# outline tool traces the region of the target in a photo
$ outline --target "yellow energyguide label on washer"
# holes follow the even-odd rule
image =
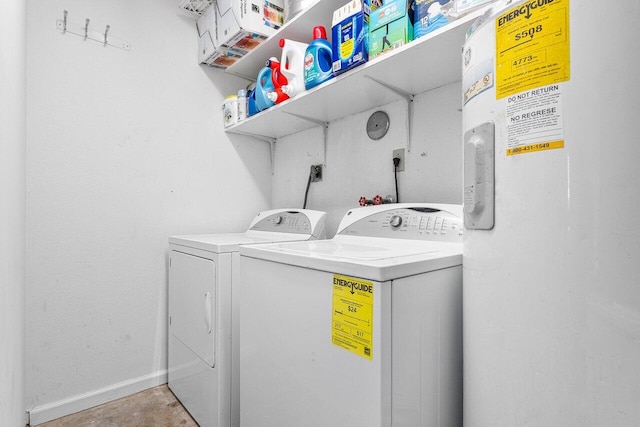
[[[374,286],[372,282],[356,278],[334,274],[333,279],[332,328],[332,343],[371,361],[373,354],[373,300]]]
[[[569,0],[531,0],[509,9],[498,15],[495,21],[496,41],[496,98],[500,99],[526,90],[569,80],[570,76],[569,4]]]

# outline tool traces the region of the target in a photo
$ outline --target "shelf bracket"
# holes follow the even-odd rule
[[[323,128],[323,164],[326,168],[327,149],[328,131],[329,126],[329,122],[326,122],[312,118],[285,111],[284,113],[307,121],[315,124]]]
[[[414,95],[410,93],[391,85],[387,83],[376,79],[368,75],[364,75],[369,79],[382,86],[405,99],[407,103],[407,117],[408,115],[407,124],[407,151],[410,152],[411,150],[411,146],[413,125],[414,103]]]
[[[278,139],[274,138],[265,136],[251,133],[242,131],[233,130],[228,132],[237,134],[251,137],[270,144],[270,154],[271,172],[272,176],[274,173],[275,151],[275,145]]]

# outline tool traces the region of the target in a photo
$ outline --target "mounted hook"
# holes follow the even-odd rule
[[[65,34],[67,30],[67,20],[68,12],[67,10],[63,10],[63,29],[62,34]]]
[[[103,47],[106,47],[108,43],[107,38],[107,34],[110,28],[110,25],[106,25],[106,26],[104,34],[104,38]]]
[[[86,18],[84,29],[84,40],[86,41],[88,37],[88,29],[90,21],[90,19],[88,18]]]

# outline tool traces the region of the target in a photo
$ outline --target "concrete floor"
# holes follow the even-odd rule
[[[165,384],[148,390],[74,414],[41,424],[36,427],[128,427],[132,426],[141,427],[196,427],[198,426]]]

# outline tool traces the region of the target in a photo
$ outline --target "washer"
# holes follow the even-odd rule
[[[239,326],[238,283],[240,257],[238,252],[240,245],[249,244],[316,239],[325,237],[325,213],[311,210],[273,210],[259,213],[253,220],[247,232],[241,233],[176,236],[169,237],[170,250],[169,267],[169,303],[168,386],[186,408],[201,427],[239,426],[239,401],[238,330]]]
[[[397,204],[357,208],[346,213],[333,239],[313,242],[283,243],[240,247],[242,264],[241,281],[242,322],[240,327],[241,423],[243,427],[326,426],[372,427],[385,426],[462,426],[462,209],[459,205]]]

